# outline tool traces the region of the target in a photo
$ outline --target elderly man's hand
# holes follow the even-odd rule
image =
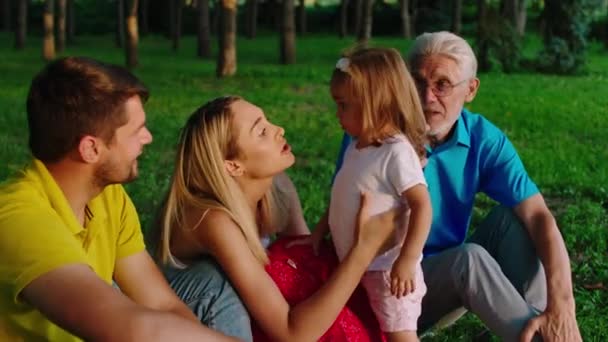
[[[572,309],[563,306],[547,310],[539,316],[534,318],[529,321],[526,327],[522,332],[520,342],[526,342],[531,341],[537,331],[545,342],[559,341],[570,342],[577,342],[582,340],[575,316],[573,307]]]

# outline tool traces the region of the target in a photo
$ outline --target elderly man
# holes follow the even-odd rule
[[[505,340],[529,340],[538,335],[546,341],[574,341],[581,340],[576,321],[569,260],[564,243],[554,219],[537,187],[528,175],[515,149],[504,133],[482,116],[465,110],[463,105],[474,99],[480,83],[476,77],[477,61],[471,48],[465,40],[449,32],[424,33],[416,39],[409,53],[409,66],[417,86],[426,119],[430,129],[430,143],[427,149],[427,163],[424,171],[433,205],[433,223],[424,251],[425,257],[422,264],[428,291],[423,301],[419,327],[422,332],[447,316],[456,317],[467,309],[476,314],[492,331]],[[475,196],[480,191],[499,202],[467,240],[467,232],[471,217]],[[350,138],[345,136],[337,165],[339,169],[346,144]]]
[[[121,184],[134,180],[138,175],[138,158],[152,137],[146,126],[146,118],[142,103],[148,98],[148,91],[142,83],[125,69],[86,58],[70,57],[49,63],[32,81],[27,102],[27,115],[30,135],[29,144],[33,157],[32,163],[0,188],[0,341],[237,341],[202,325],[185,304],[174,294],[145,250],[139,222],[134,206]],[[250,335],[248,316],[237,295],[219,273],[210,272],[206,280],[193,289],[214,300],[214,309],[205,322],[228,334],[241,337],[240,325]],[[114,280],[121,290],[111,287]]]

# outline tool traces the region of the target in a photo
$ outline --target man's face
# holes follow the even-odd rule
[[[133,96],[124,103],[124,109],[127,120],[126,124],[116,129],[115,134],[112,140],[106,147],[104,157],[100,165],[96,171],[96,178],[99,185],[104,186],[109,184],[124,183],[134,180],[138,175],[138,166],[137,159],[143,151],[143,147],[152,142],[152,136],[145,124],[145,113],[139,96]]]
[[[424,58],[416,65],[413,75],[420,97],[426,120],[430,128],[430,135],[441,142],[446,139],[464,107],[464,103],[472,101],[475,95],[480,81],[471,75],[464,74],[458,64],[452,59],[446,56],[438,55],[432,55]]]

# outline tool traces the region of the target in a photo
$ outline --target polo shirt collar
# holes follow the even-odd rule
[[[48,170],[44,163],[34,157],[32,164],[31,170],[35,176],[38,183],[39,183],[47,197],[52,208],[56,211],[58,215],[64,222],[72,234],[76,235],[82,233],[85,229],[78,221],[65,195]],[[101,204],[98,195],[87,204],[87,226],[89,229],[92,222],[98,223],[105,221],[105,211],[100,208]]]
[[[466,124],[464,116],[469,115],[469,111],[463,108],[456,122],[456,126],[455,130],[449,140],[440,145],[435,148],[435,150],[440,150],[448,148],[453,146],[457,144],[458,145],[466,147],[470,147],[470,133]],[[425,147],[428,153],[432,153],[433,149],[427,144]]]
[[[44,163],[37,159],[34,159],[32,163],[32,171],[47,197],[50,205],[56,211],[58,215],[64,222],[72,234],[77,234],[84,229],[77,219],[65,195],[48,170]]]

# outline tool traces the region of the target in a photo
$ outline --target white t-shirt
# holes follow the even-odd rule
[[[342,260],[351,248],[354,241],[354,231],[358,212],[360,205],[360,192],[367,191],[371,196],[370,215],[378,214],[397,206],[401,203],[401,194],[408,189],[418,184],[426,184],[419,158],[409,140],[403,135],[396,135],[383,141],[382,146],[370,146],[360,149],[356,148],[357,140],[353,140],[346,150],[342,166],[335,178],[332,189],[329,213],[329,226],[338,257]],[[401,224],[395,223],[396,234],[395,245],[383,254],[376,257],[369,266],[367,270],[390,270],[392,265],[398,256],[407,231],[407,222],[409,222],[409,209]]]

